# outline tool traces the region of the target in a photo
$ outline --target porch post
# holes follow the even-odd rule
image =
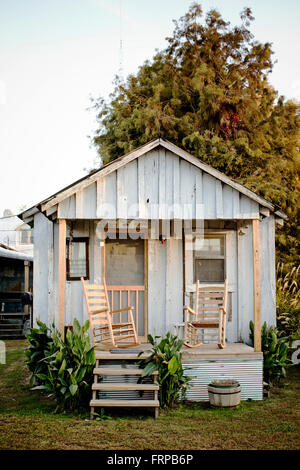
[[[29,292],[29,276],[30,262],[28,261],[24,261],[24,292]],[[29,306],[27,305],[25,305],[24,308],[24,313],[28,314],[29,310]]]
[[[66,273],[66,219],[59,219],[58,223],[59,225],[59,241],[58,254],[59,258],[58,267],[58,323],[57,327],[59,332],[64,335],[65,309],[65,295]]]
[[[254,219],[256,220],[252,220],[252,229],[253,251],[253,278],[254,300],[254,348],[255,352],[261,352],[261,304],[260,281],[260,223],[259,219]]]

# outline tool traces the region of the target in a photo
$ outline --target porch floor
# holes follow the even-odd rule
[[[219,358],[224,357],[243,357],[256,356],[260,357],[264,354],[261,352],[255,352],[253,347],[251,347],[243,343],[226,343],[226,347],[223,349],[218,348],[217,344],[213,344],[204,344],[197,348],[190,348],[183,346],[181,351],[183,359],[186,358],[214,357],[215,356]],[[120,348],[118,353],[114,353],[110,352],[110,349],[104,349],[96,348],[96,355],[97,359],[113,359],[122,358],[126,359],[133,358],[133,354],[126,351],[126,348]],[[142,343],[140,345],[128,348],[128,351],[136,350],[137,352],[149,350],[151,349],[151,344],[147,343]],[[123,357],[128,356],[130,357]]]

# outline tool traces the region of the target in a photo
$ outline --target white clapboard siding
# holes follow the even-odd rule
[[[259,217],[259,204],[235,189],[163,147],[154,149],[110,173],[105,176],[100,175],[98,179],[69,197],[58,204],[58,217],[69,219],[133,219],[195,219],[204,218],[208,220],[219,219],[255,219]]]

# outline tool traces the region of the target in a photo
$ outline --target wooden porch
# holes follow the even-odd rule
[[[217,344],[204,344],[197,348],[192,349],[185,346],[183,346],[181,351],[183,358],[212,357],[212,356],[223,357],[243,357],[251,355],[252,356],[262,357],[263,353],[254,351],[254,348],[243,343],[227,343],[225,349],[219,349]],[[98,359],[107,360],[117,357],[124,359],[132,358],[135,354],[131,352],[126,352],[126,349],[121,349],[118,351],[103,347],[103,349],[97,348],[96,351],[96,356]],[[130,351],[136,351],[136,356],[142,351],[151,350],[151,343],[143,343],[130,349]]]
[[[208,401],[207,386],[211,380],[220,379],[233,379],[238,380],[242,387],[241,400],[263,400],[263,352],[255,352],[254,348],[242,343],[227,343],[225,349],[219,349],[217,344],[204,344],[200,347],[191,349],[185,346],[182,347],[182,362],[185,374],[192,377],[191,386],[187,392],[185,399],[193,402]],[[156,418],[158,415],[159,404],[158,397],[159,387],[157,383],[157,373],[146,379],[146,383],[140,383],[142,369],[138,368],[137,360],[144,358],[149,354],[137,355],[142,351],[151,350],[151,344],[143,343],[128,350],[116,349],[96,349],[96,367],[94,371],[95,382],[92,387],[93,397],[90,403],[92,417],[96,407],[135,407],[154,408]]]

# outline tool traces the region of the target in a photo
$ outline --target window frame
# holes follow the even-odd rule
[[[200,280],[201,283],[210,285],[215,284],[220,284],[224,283],[225,280],[227,275],[226,256],[226,233],[211,232],[209,233],[204,233],[204,239],[209,239],[222,238],[223,240],[223,247],[224,251],[223,255],[207,256],[202,256],[204,255],[198,256],[196,254],[196,250],[193,250],[193,282],[195,285],[197,280],[196,277],[196,260],[224,260],[224,277],[223,281],[218,281]],[[195,239],[197,236],[196,234]]]
[[[89,237],[75,237],[73,238],[67,238],[66,241],[66,275],[67,281],[77,281],[81,280],[81,277],[85,280],[89,280],[90,276],[89,269]],[[72,243],[85,243],[86,247],[85,254],[86,252],[86,275],[84,276],[72,276],[70,274],[70,244]]]
[[[17,229],[18,237],[17,241],[19,245],[27,246],[28,245],[33,245],[33,229],[31,228],[25,228],[25,225],[22,225],[21,227]],[[26,232],[26,241],[22,240],[23,236]]]

